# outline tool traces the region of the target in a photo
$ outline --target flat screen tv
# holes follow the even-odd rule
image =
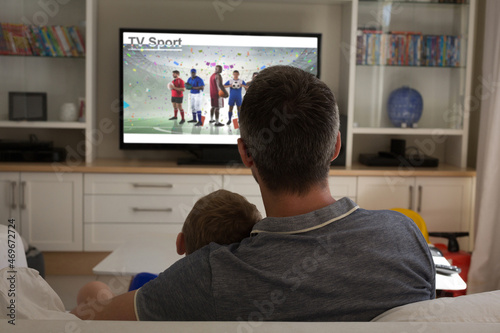
[[[300,68],[319,77],[320,71],[321,34],[205,31],[134,29],[122,28],[120,32],[120,149],[182,149],[193,152],[206,163],[223,162],[230,156],[235,156],[237,139],[239,135],[238,114],[239,94],[243,100],[246,90],[250,86],[253,75],[267,67],[278,65],[287,65]],[[224,106],[220,108],[218,122],[211,113],[211,77],[218,66],[222,67],[221,77],[224,85],[228,84],[227,91],[230,97],[222,99]],[[186,121],[182,122],[182,116],[179,109],[176,120],[172,100],[172,85],[174,71],[178,72],[178,78],[182,80],[184,85],[182,104]],[[192,69],[196,69],[196,75],[203,81],[204,89],[199,91],[198,102],[191,102],[192,91],[187,83],[192,74]],[[201,118],[196,112],[194,123],[191,103],[201,110]],[[234,71],[239,71],[239,80],[233,85]],[[229,101],[234,105],[231,119],[229,119]],[[181,84],[177,79],[173,86]]]

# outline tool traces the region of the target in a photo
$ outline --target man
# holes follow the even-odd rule
[[[258,72],[254,72],[252,75],[252,80],[248,82],[247,83],[247,89],[249,88],[252,83],[254,79],[255,79],[258,74]]]
[[[178,110],[180,112],[182,119],[178,124],[183,124],[185,121],[184,115],[184,111],[182,106],[183,98],[183,92],[185,89],[185,85],[183,80],[179,78],[180,72],[176,70],[172,72],[174,80],[170,83],[172,83],[171,101],[173,105],[174,109],[174,117],[169,118],[169,120],[177,120]]]
[[[233,79],[227,81],[224,85],[225,88],[229,87],[230,88],[228,105],[229,104],[228,120],[227,125],[230,125],[233,112],[234,105],[236,104],[238,115],[238,119],[240,115],[240,107],[242,103],[242,89],[243,87],[247,88],[246,82],[240,79],[239,78],[239,71],[235,70],[233,73]]]
[[[201,91],[204,90],[204,82],[201,78],[196,75],[196,69],[192,68],[191,71],[191,77],[188,79],[187,84],[188,89],[190,89],[190,97],[191,107],[193,118],[192,120],[188,121],[188,123],[196,123],[195,126],[202,126],[202,96]],[[196,119],[198,116],[198,120]]]
[[[222,77],[220,73],[222,73],[222,66],[218,65],[215,67],[215,71],[210,78],[210,86],[211,106],[210,114],[211,118],[210,123],[214,123],[215,121],[215,126],[225,126],[219,122],[219,114],[220,108],[224,107],[223,97],[219,95],[219,91],[223,91],[224,94],[227,98],[227,92],[222,82]],[[215,120],[213,119],[215,114]]]
[[[323,82],[307,72],[288,66],[273,66],[263,70],[248,91],[242,104],[240,123],[241,137],[237,142],[242,161],[250,169],[260,188],[267,216],[255,225],[249,238],[228,247],[212,243],[180,260],[137,291],[118,296],[94,312],[97,319],[225,321],[238,321],[244,324],[255,321],[367,321],[392,308],[405,304],[435,298],[435,269],[428,246],[414,222],[395,211],[369,211],[360,208],[347,197],[336,201],[331,195],[328,184],[330,162],[337,157],[341,147],[338,109],[333,93]],[[80,311],[92,309],[97,304],[90,303]]]

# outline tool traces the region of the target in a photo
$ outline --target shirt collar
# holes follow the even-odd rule
[[[276,218],[277,217],[267,217],[257,223],[252,230],[251,235],[262,233],[295,234],[304,233],[313,230],[321,228],[329,224],[339,220],[351,214],[359,208],[353,201],[348,198],[342,198],[334,203],[325,207],[309,213],[297,216]]]

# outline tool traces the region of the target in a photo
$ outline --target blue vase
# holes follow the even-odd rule
[[[423,107],[423,99],[421,95],[418,91],[407,86],[400,87],[392,92],[389,97],[387,106],[389,118],[395,127],[412,127],[419,121],[422,115]],[[401,125],[406,124],[406,126]]]

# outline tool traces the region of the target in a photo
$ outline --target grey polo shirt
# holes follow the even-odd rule
[[[261,321],[368,321],[387,310],[405,304],[435,298],[435,271],[433,261],[425,240],[413,221],[398,212],[390,211],[372,211],[361,209],[347,197],[326,207],[303,215],[283,218],[265,218],[256,224],[250,237],[237,244],[223,246],[213,243],[180,260],[160,274],[158,278],[144,285],[136,294],[135,304],[138,320],[192,321],[240,321],[242,326]]]

